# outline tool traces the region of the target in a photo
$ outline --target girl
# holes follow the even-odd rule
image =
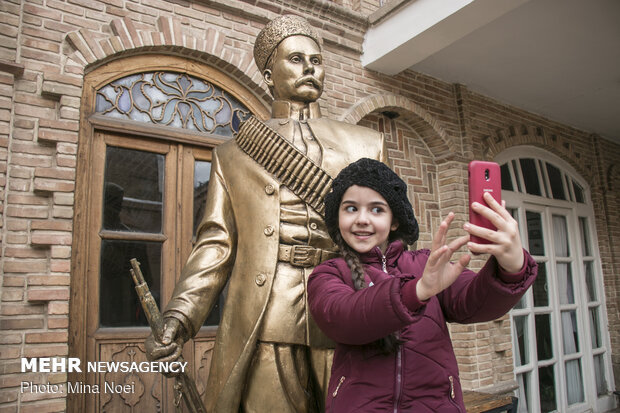
[[[486,193],[484,198],[489,207],[474,203],[474,210],[491,220],[498,230],[492,231],[466,223],[463,228],[470,234],[480,236],[492,242],[488,245],[468,242],[469,234],[447,243],[446,234],[454,216],[452,212],[442,222],[433,239],[431,250],[405,251],[405,242],[410,245],[418,239],[418,225],[406,195],[406,184],[383,163],[365,158],[346,167],[336,178],[326,200],[326,222],[330,235],[340,247],[343,257],[326,261],[315,268],[308,281],[308,298],[312,315],[321,329],[337,343],[326,404],[326,412],[336,413],[351,412],[465,412],[457,365],[446,322],[472,323],[496,319],[511,309],[534,281],[538,267],[530,255],[522,249],[517,224],[505,208]],[[470,256],[465,254],[454,263],[449,261],[455,251],[466,244],[473,253],[490,253],[491,257],[478,274],[466,269]]]

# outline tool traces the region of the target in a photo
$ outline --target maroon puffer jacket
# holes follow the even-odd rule
[[[505,274],[492,256],[478,274],[466,269],[451,287],[424,303],[411,292],[422,275],[430,250],[406,251],[399,240],[389,245],[384,257],[378,248],[362,256],[366,272],[366,282],[370,287],[355,292],[348,267],[342,258],[329,260],[316,267],[308,281],[308,300],[313,318],[326,335],[337,342],[326,404],[326,412],[336,413],[355,412],[409,412],[422,413],[465,412],[457,365],[446,322],[472,323],[496,319],[511,309],[534,281],[538,266],[526,251],[524,268],[518,274]],[[371,343],[396,331],[403,343],[394,354],[384,355]],[[384,260],[387,273],[381,269]]]

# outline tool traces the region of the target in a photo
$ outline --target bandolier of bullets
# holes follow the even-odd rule
[[[273,130],[253,116],[243,123],[235,139],[241,149],[256,161],[320,214],[324,215],[324,199],[331,187],[332,179],[328,174]]]

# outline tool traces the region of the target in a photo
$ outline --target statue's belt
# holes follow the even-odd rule
[[[297,267],[314,267],[326,260],[338,257],[340,253],[316,248],[306,245],[298,244],[300,245],[280,245],[278,251],[278,261],[285,262]]]
[[[269,172],[321,215],[324,215],[324,198],[331,189],[332,177],[284,138],[255,117],[251,116],[241,126],[235,138],[238,145],[241,149]]]

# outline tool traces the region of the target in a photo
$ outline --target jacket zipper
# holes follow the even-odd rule
[[[449,376],[450,388],[450,397],[453,399],[455,399],[454,379],[453,377],[454,376]]]
[[[396,373],[396,392],[395,396],[393,412],[397,413],[400,402],[401,395],[402,375],[402,346],[398,346],[396,365],[397,370]],[[400,337],[400,335],[397,331],[396,336],[398,340]]]
[[[454,382],[454,378],[451,374],[448,378],[450,385],[450,395],[451,401],[459,412],[462,412],[461,408],[455,401],[456,396]]]
[[[394,401],[393,412],[397,413],[400,402],[401,393],[402,375],[402,347],[399,345],[396,357],[396,392]],[[385,254],[381,254],[382,260],[382,269],[384,273],[388,273],[387,269],[386,258]],[[397,332],[395,337],[399,338],[399,333]]]
[[[333,397],[335,398],[337,395],[338,391],[340,387],[343,383],[345,380],[345,376],[342,376],[340,379],[338,384],[336,388],[332,394]]]

